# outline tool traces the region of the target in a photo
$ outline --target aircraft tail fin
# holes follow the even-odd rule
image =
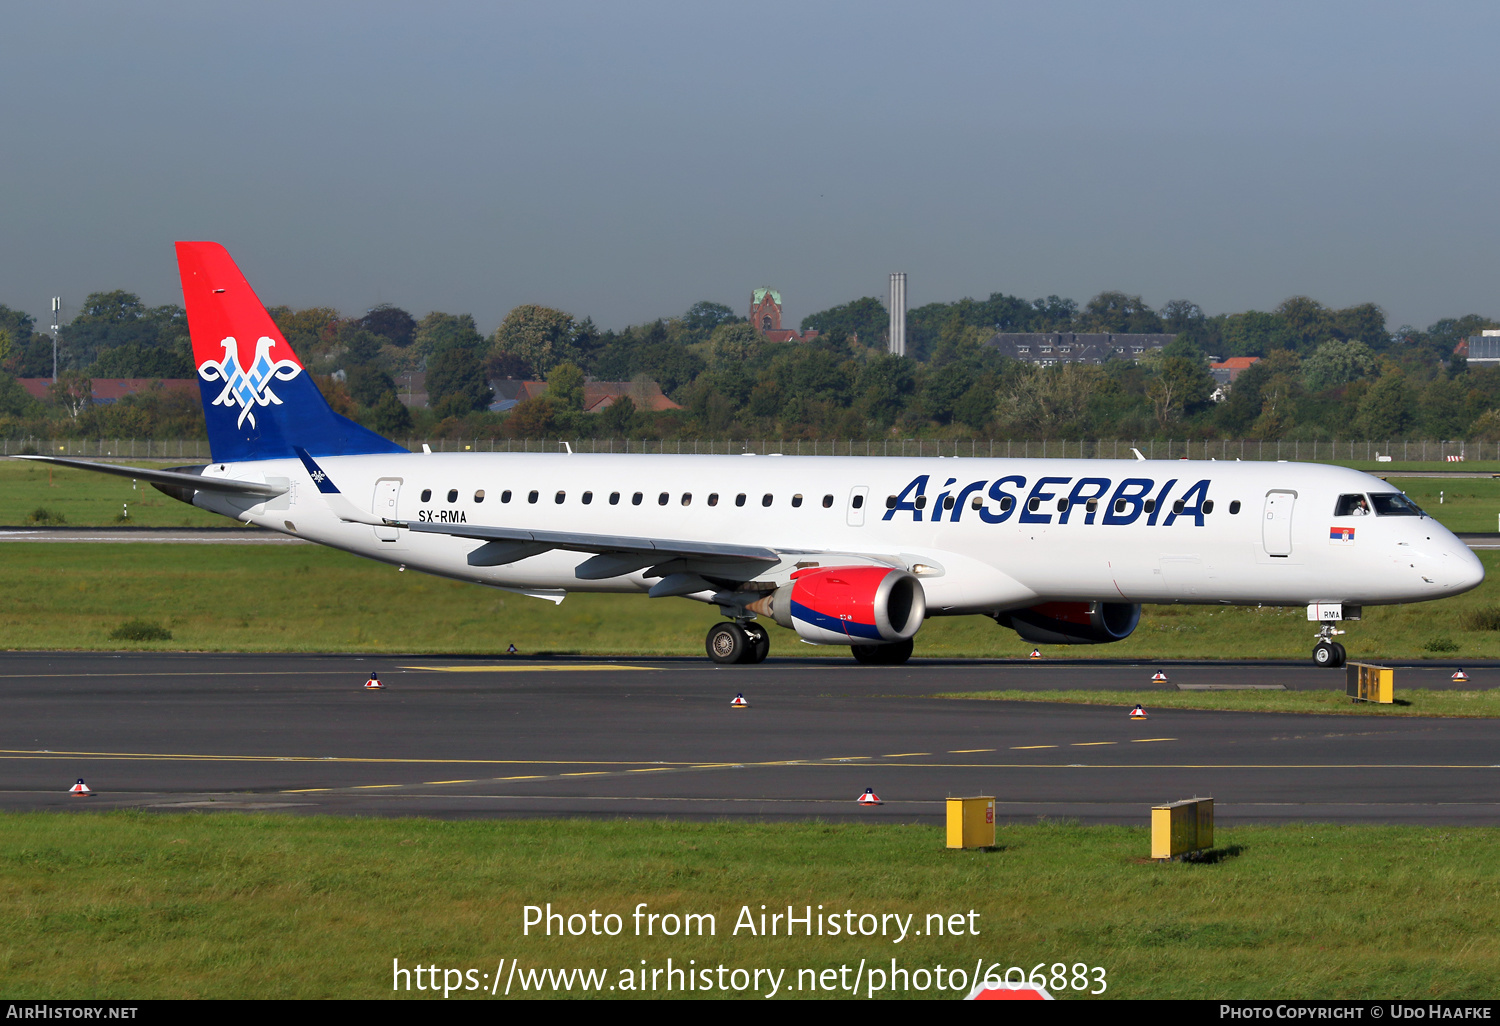
[[[218,463],[295,457],[298,448],[317,456],[407,452],[403,448],[333,411],[224,247],[207,241],[178,241],[176,250],[212,457]]]

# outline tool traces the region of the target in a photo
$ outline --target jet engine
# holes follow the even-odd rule
[[[792,574],[792,582],[746,607],[752,612],[769,616],[782,626],[795,630],[801,638],[813,643],[864,646],[907,642],[916,634],[926,615],[925,595],[919,580],[907,571],[878,566],[848,566],[804,569]]]
[[[1021,638],[1036,644],[1101,644],[1124,640],[1134,631],[1140,619],[1141,607],[1137,604],[1101,602],[1049,602],[1026,608],[1007,611],[994,615],[998,623],[1014,630]]]

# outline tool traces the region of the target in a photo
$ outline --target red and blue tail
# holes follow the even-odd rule
[[[225,248],[213,242],[177,242],[176,250],[213,461],[230,462],[296,457],[298,448],[316,456],[407,452],[404,448],[333,412]]]

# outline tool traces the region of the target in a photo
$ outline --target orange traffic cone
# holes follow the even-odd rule
[[[384,687],[377,675],[372,674],[370,678],[364,683],[364,689],[371,690],[383,689]]]
[[[69,794],[77,796],[88,796],[93,793],[81,777],[69,790]]]
[[[879,797],[874,793],[872,788],[867,788],[865,792],[857,799],[857,803],[863,805],[879,805],[883,803]]]
[[[1134,720],[1143,720],[1148,718],[1146,712],[1141,704],[1136,704],[1130,712],[1128,717]]]
[[[1454,682],[1467,682],[1469,678],[1465,671],[1461,668],[1451,675],[1451,680]]]
[[[747,701],[741,692],[731,701],[731,707],[738,709],[748,708],[749,706]]]
[[[1151,677],[1151,681],[1157,683],[1163,683],[1168,682],[1168,677],[1164,672],[1158,671]]]
[[[1034,660],[1042,658],[1042,654],[1040,653],[1039,649],[1033,649],[1029,656],[1029,658]]]

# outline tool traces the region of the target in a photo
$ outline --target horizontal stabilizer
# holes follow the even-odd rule
[[[258,496],[269,498],[284,494],[288,488],[264,483],[206,476],[199,474],[170,470],[158,470],[39,455],[20,455],[13,458],[35,461],[121,476],[184,489]]]

